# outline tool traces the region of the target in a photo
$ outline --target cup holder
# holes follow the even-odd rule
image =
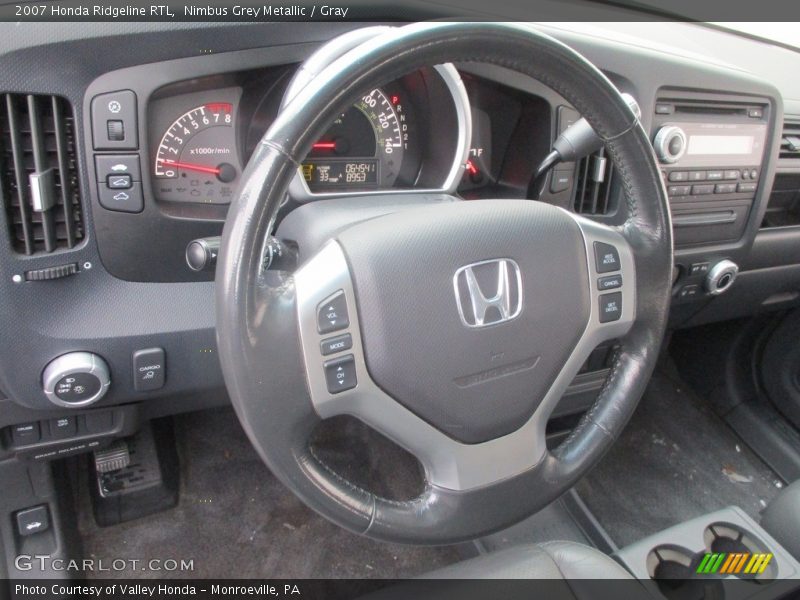
[[[655,547],[649,552],[646,563],[649,576],[656,584],[661,594],[669,600],[722,600],[725,596],[721,580],[697,575],[696,570],[704,554],[697,554],[681,546],[669,545],[663,545]]]
[[[708,552],[713,554],[720,553],[725,553],[727,557],[720,566],[720,569],[725,568],[727,560],[732,561],[727,566],[727,573],[736,577],[764,584],[777,578],[778,570],[776,561],[771,557],[771,551],[761,540],[751,533],[734,524],[722,522],[710,524],[704,531],[704,541]],[[768,559],[758,557],[757,555],[770,555]],[[755,571],[747,574],[747,570]]]

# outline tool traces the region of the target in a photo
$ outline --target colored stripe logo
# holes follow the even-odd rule
[[[695,573],[702,574],[760,574],[764,572],[772,559],[773,553],[706,553],[698,567]]]

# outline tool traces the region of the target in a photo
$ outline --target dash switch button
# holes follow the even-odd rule
[[[318,333],[324,334],[344,329],[349,326],[349,317],[345,294],[343,290],[339,290],[317,307]]]
[[[331,395],[357,387],[357,381],[354,357],[353,355],[347,355],[341,358],[329,361],[324,363],[325,376],[328,391]]]
[[[160,389],[164,386],[166,366],[165,361],[165,354],[163,348],[150,348],[135,351],[133,355],[134,387],[135,391],[151,391]]]

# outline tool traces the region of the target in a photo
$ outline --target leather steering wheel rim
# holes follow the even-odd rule
[[[255,448],[274,474],[310,507],[337,524],[358,533],[388,541],[430,544],[451,543],[474,538],[510,525],[536,512],[568,489],[599,460],[629,420],[655,367],[668,316],[672,268],[672,237],[667,198],[648,137],[617,90],[601,72],[569,47],[525,24],[472,23],[424,23],[394,29],[358,47],[329,66],[285,107],[255,150],[242,177],[238,198],[232,203],[224,229],[216,277],[217,332],[220,357],[232,404]],[[322,463],[309,449],[308,438],[320,419],[309,396],[296,315],[297,301],[294,277],[291,273],[262,271],[263,248],[293,176],[312,145],[334,118],[363,92],[419,68],[450,62],[487,62],[534,77],[559,93],[581,112],[605,142],[623,186],[627,221],[614,231],[628,244],[635,258],[636,319],[619,342],[609,376],[597,400],[566,441],[526,471],[486,486],[457,491],[429,483],[420,497],[404,502],[386,500],[352,484]]]

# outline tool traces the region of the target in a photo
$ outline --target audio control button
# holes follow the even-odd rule
[[[713,181],[716,180],[722,180],[724,175],[724,172],[720,170],[715,170],[713,171],[707,171],[707,180]]]
[[[343,290],[339,290],[335,294],[319,305],[317,309],[318,331],[321,334],[329,333],[347,328],[349,325],[349,320],[348,309],[344,292]]]
[[[672,185],[668,187],[668,196],[686,196],[690,194],[691,190],[691,186],[687,185]]]
[[[712,184],[703,184],[701,185],[694,185],[692,188],[692,195],[706,195],[714,193],[715,186]]]
[[[689,173],[685,171],[671,171],[668,178],[670,182],[683,182],[689,180]]]

